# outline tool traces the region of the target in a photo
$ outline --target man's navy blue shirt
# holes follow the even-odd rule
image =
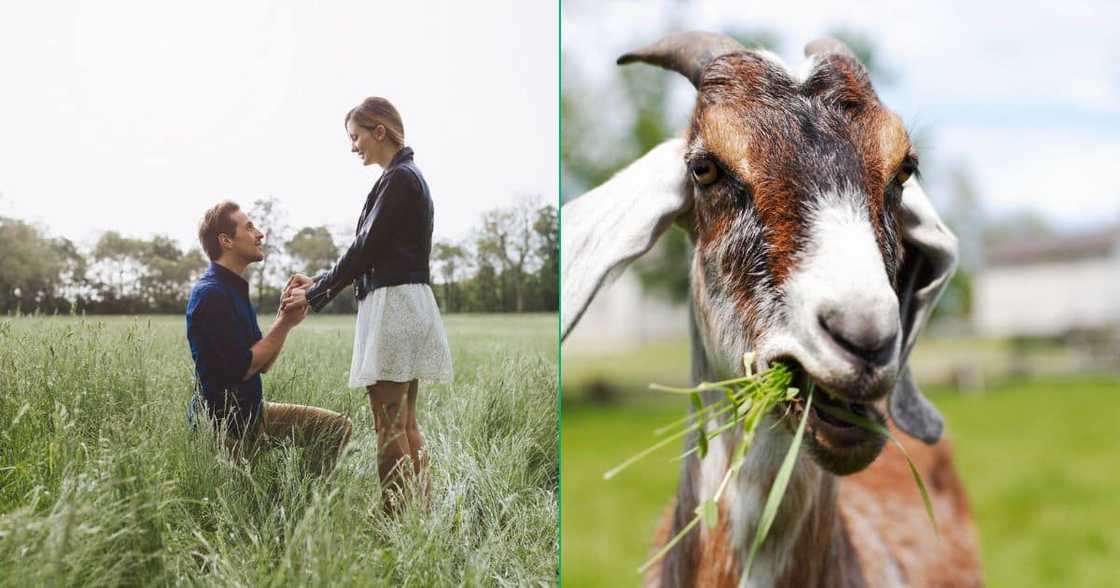
[[[195,365],[200,390],[209,407],[211,418],[222,421],[236,405],[237,409],[234,417],[228,424],[231,434],[240,435],[246,424],[256,417],[262,398],[262,385],[259,373],[246,380],[242,380],[252,361],[251,346],[262,338],[255,310],[250,302],[247,281],[231,270],[212,262],[207,270],[198,280],[191,291],[186,312],[187,338]]]

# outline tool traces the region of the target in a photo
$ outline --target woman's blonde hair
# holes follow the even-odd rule
[[[344,121],[344,126],[352,120],[359,126],[373,131],[379,125],[383,125],[386,130],[386,135],[398,148],[405,146],[405,139],[402,119],[396,108],[386,99],[379,97],[369,97],[348,112]]]

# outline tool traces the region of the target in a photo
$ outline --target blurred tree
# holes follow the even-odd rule
[[[534,196],[520,198],[513,206],[491,210],[483,214],[477,241],[477,247],[480,254],[485,255],[496,261],[501,270],[499,281],[501,285],[503,310],[510,310],[521,312],[525,310],[525,289],[528,264],[534,251],[534,217],[538,204],[538,198]],[[507,289],[511,295],[506,294]]]
[[[956,273],[952,276],[941,297],[938,301],[931,316],[931,321],[936,322],[951,317],[965,321],[971,318],[973,298],[973,273],[958,266]]]
[[[128,313],[155,312],[178,313],[184,311],[191,284],[207,266],[207,260],[198,247],[184,253],[170,237],[158,235],[149,240],[125,237],[114,231],[108,231],[99,238],[93,250],[94,263],[91,267],[92,278],[85,280],[93,294],[84,306],[93,312],[110,313]],[[81,264],[72,262],[73,267],[81,268]]]
[[[443,288],[444,310],[448,312],[457,312],[461,307],[457,290],[457,282],[461,269],[465,264],[466,252],[462,246],[446,241],[439,241],[434,244],[432,254],[433,259],[439,264],[443,280]]]
[[[202,253],[197,247],[184,254],[170,237],[157,235],[140,250],[138,260],[142,267],[139,278],[140,296],[147,305],[147,312],[175,313],[184,311],[191,285],[208,265]]]
[[[661,69],[647,66],[620,67],[619,72],[629,109],[633,116],[629,132],[629,148],[623,160],[612,162],[615,171],[677,133],[668,120],[669,85],[671,81],[679,81]]]
[[[61,288],[58,294],[59,301],[65,301],[65,307],[77,310],[83,309],[91,291],[87,274],[89,264],[87,259],[78,250],[74,243],[65,238],[55,238],[53,242],[53,247],[63,261],[63,267],[59,276],[61,280]]]
[[[949,165],[941,172],[946,179],[944,197],[939,203],[938,210],[944,221],[955,233],[959,239],[960,253],[960,265],[970,271],[977,271],[983,263],[984,235],[987,225],[974,175],[962,160]]]
[[[255,200],[247,214],[257,228],[266,235],[262,245],[264,257],[259,263],[250,265],[248,272],[249,281],[255,284],[256,306],[261,309],[266,296],[276,304],[269,305],[273,307],[278,305],[281,285],[287,277],[282,275],[283,258],[284,252],[283,245],[288,228],[285,222],[285,215],[279,202],[275,197],[269,196]]]
[[[954,317],[961,320],[967,320],[971,317],[973,293],[972,286],[972,276],[983,268],[983,233],[985,229],[985,222],[974,177],[963,161],[946,166],[942,173],[947,180],[944,191],[945,197],[937,208],[945,224],[958,236],[960,256],[958,268],[934,310],[931,320],[937,321],[947,317]]]
[[[561,95],[561,111],[560,118],[562,127],[561,140],[562,157],[561,166],[561,199],[562,203],[605,181],[609,176],[614,164],[610,162],[602,162],[593,152],[589,143],[597,135],[592,129],[586,113],[590,107],[583,103],[590,98],[572,91],[565,85]]]
[[[470,296],[471,310],[483,312],[492,312],[504,310],[500,293],[501,286],[496,268],[490,257],[483,255],[478,257],[477,271],[469,286],[468,291]]]
[[[4,251],[0,258],[0,310],[7,311],[23,310],[28,311],[39,308],[40,304],[59,297],[62,284],[61,274],[67,266],[64,251],[71,246],[68,241],[60,243],[47,238],[40,229],[18,220],[0,217],[0,250]]]
[[[559,306],[559,230],[558,213],[557,208],[551,205],[546,205],[538,209],[536,219],[533,225],[533,229],[537,234],[537,255],[540,261],[540,267],[537,280],[538,292],[536,297],[539,302],[534,308],[551,311],[558,310]]]
[[[339,249],[335,244],[330,231],[325,225],[317,227],[303,227],[289,240],[285,244],[287,254],[294,263],[293,270],[312,276],[330,268],[340,255]]]
[[[338,253],[335,259],[331,260],[327,267],[332,266],[337,260],[353,243],[355,236],[355,226],[348,223],[341,223],[327,226]],[[333,301],[326,306],[322,312],[328,313],[351,314],[356,313],[358,302],[355,297],[344,292],[336,297]]]
[[[475,241],[475,249],[479,271],[486,267],[494,269],[495,290],[497,298],[497,310],[506,310],[509,298],[508,285],[509,278],[508,271],[509,262],[506,251],[506,242],[509,237],[503,211],[499,209],[494,209],[483,213],[480,227],[476,230]]]
[[[562,97],[564,136],[562,168],[566,187],[570,182],[584,191],[602,183],[628,163],[674,135],[675,131],[668,115],[669,88],[674,79],[672,75],[653,67],[632,66],[619,69],[622,94],[626,101],[625,116],[629,116],[628,124],[612,134],[605,125],[592,124],[588,119],[602,114],[592,101],[594,94],[565,86]],[[633,266],[644,287],[677,301],[687,298],[687,290],[679,289],[680,283],[670,283],[672,274],[686,274],[681,268],[687,258],[690,245],[685,234],[676,228],[663,235],[652,252]]]
[[[94,246],[93,255],[94,263],[92,269],[95,275],[97,295],[101,302],[101,306],[111,312],[127,312],[128,308],[140,305],[140,294],[139,279],[142,273],[144,250],[147,244],[143,240],[124,237],[116,231],[108,231],[103,233]]]

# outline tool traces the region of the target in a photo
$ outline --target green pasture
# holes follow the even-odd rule
[[[396,518],[381,514],[373,434],[364,392],[346,388],[353,333],[353,316],[311,316],[289,337],[283,353],[264,381],[266,399],[313,404],[351,415],[356,429],[349,450],[332,475],[316,478],[300,449],[289,447],[273,450],[246,467],[221,458],[208,431],[189,432],[184,417],[192,373],[183,317],[0,317],[0,586],[110,586],[133,585],[266,586],[334,586],[551,585],[556,582],[558,501],[556,382],[556,316],[542,315],[455,315],[445,317],[456,377],[451,385],[421,386],[419,419],[430,452],[433,490],[429,508],[413,505]]]
[[[959,470],[969,494],[980,533],[985,578],[988,586],[1113,586],[1120,557],[1120,470],[1116,456],[1120,455],[1120,377],[1088,374],[986,383],[984,391],[964,396],[946,388],[926,388],[946,416]],[[647,382],[686,384],[688,370],[687,347],[670,341],[619,354],[569,354],[565,348],[562,447],[562,576],[566,586],[615,586],[638,585],[637,567],[649,556],[654,529],[675,491],[679,466],[673,450],[666,450],[634,465],[609,482],[602,479],[603,472],[653,443],[653,430],[685,414],[688,400],[643,390]],[[593,402],[589,397],[606,389],[609,402]]]

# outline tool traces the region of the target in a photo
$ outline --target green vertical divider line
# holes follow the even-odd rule
[[[563,455],[563,354],[561,341],[562,309],[561,305],[563,288],[562,272],[557,277],[558,289],[556,332],[557,357],[557,462],[557,532],[556,536],[557,562],[556,576],[558,587],[563,585],[562,571],[563,551]],[[557,177],[557,243],[559,266],[558,273],[563,266],[563,250],[561,246],[563,230],[562,153],[563,122],[562,113],[563,73],[562,50],[562,0],[557,0],[557,71],[558,81],[556,101],[557,129],[557,150],[556,155]]]

